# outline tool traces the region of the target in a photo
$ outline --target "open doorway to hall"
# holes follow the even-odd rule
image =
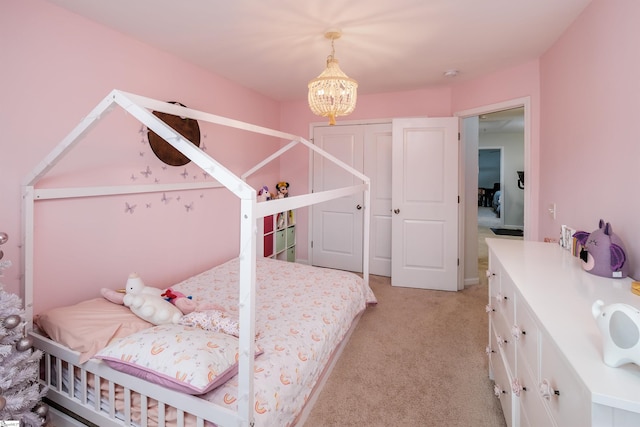
[[[523,239],[525,222],[524,217],[524,190],[518,181],[519,171],[524,173],[525,165],[524,106],[499,110],[487,113],[481,113],[477,116],[478,130],[477,149],[472,154],[477,160],[477,185],[478,197],[476,222],[477,226],[477,263],[479,282],[484,282],[488,261],[488,253],[485,238],[496,238]]]

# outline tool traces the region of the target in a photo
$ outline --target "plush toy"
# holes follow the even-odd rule
[[[579,244],[583,245],[580,254],[583,269],[593,274],[600,276],[614,278],[622,278],[628,275],[629,268],[623,242],[613,231],[611,225],[605,222],[601,219],[599,222],[599,228],[591,233],[579,231],[573,234]]]
[[[173,289],[170,288],[160,295],[174,305],[185,315],[195,311],[197,307],[191,296],[187,296],[180,292],[172,290]]]
[[[117,290],[113,290],[106,288],[101,288],[101,295],[110,302],[120,305],[125,305],[124,300],[127,295],[127,290],[131,287],[134,295],[141,288],[143,293],[153,296],[158,296],[179,310],[181,315],[189,314],[195,311],[213,310],[226,311],[224,307],[216,304],[204,303],[198,303],[193,300],[191,296],[187,296],[180,292],[170,288],[164,291],[160,289],[143,285],[142,279],[135,273],[132,273],[129,277],[126,289]],[[130,301],[131,296],[126,298]],[[162,306],[167,307],[164,303]]]
[[[148,293],[154,295],[161,295],[163,291],[161,289],[145,286],[141,279],[137,273],[130,273],[127,283],[127,287],[122,289],[117,290],[113,290],[106,288],[102,288],[100,291],[102,296],[109,301],[116,304],[120,305],[124,305],[124,298],[130,285],[138,289],[142,283],[144,293]]]
[[[288,197],[288,193],[289,183],[287,182],[282,181],[277,183],[276,186],[277,193],[276,198],[281,199],[279,198],[284,198]]]
[[[123,304],[139,317],[155,325],[165,324],[170,323],[177,324],[182,316],[180,309],[162,297],[162,290],[155,288],[146,286],[137,273],[131,273],[127,281],[126,290],[123,299]]]
[[[267,201],[273,199],[273,194],[270,193],[267,186],[263,186],[258,192],[257,196],[258,201],[262,202],[263,201]]]
[[[628,304],[616,303],[605,306],[603,300],[597,300],[592,306],[592,314],[602,335],[603,345],[603,353],[604,363],[611,367],[617,367],[629,363],[633,363],[640,366],[640,311],[636,308]]]

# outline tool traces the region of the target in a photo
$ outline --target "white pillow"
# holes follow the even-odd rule
[[[113,368],[174,390],[190,394],[202,394],[216,388],[238,373],[238,338],[219,332],[208,331],[200,328],[171,324],[165,324],[152,327],[113,341],[110,345],[99,352],[96,356]]]

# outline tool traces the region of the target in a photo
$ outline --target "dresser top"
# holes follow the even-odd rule
[[[486,239],[490,250],[497,256],[504,270],[515,284],[526,303],[538,319],[542,327],[556,344],[582,381],[592,394],[592,402],[640,413],[640,366],[630,363],[614,369],[605,365],[603,359],[601,334],[592,315],[591,307],[596,300],[600,299],[607,305],[614,303],[625,303],[640,309],[640,298],[630,291],[631,279],[613,279],[598,277],[583,270],[579,259],[557,244],[505,239]]]

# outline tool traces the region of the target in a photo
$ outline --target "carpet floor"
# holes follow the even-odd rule
[[[378,305],[366,310],[305,423],[305,427],[336,426],[369,426],[500,427],[506,425],[499,402],[493,395],[493,385],[488,376],[488,361],[484,351],[488,340],[488,319],[484,308],[488,300],[486,280],[457,292],[434,291],[392,287],[388,277],[371,276],[371,286],[379,301]]]

